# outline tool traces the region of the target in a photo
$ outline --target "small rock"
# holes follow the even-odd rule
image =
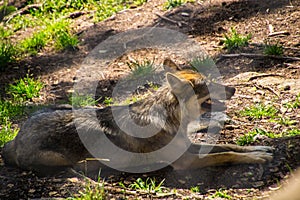
[[[252,186],[256,188],[259,187],[263,186],[264,184],[264,182],[262,181],[257,181],[259,182],[252,183]]]
[[[37,190],[34,189],[31,189],[27,192],[32,193],[33,193]]]
[[[180,180],[182,179],[178,180],[179,183],[184,184],[187,182],[184,180]]]
[[[279,170],[279,168],[277,167],[273,167],[275,168],[271,168],[270,171],[271,172],[278,172]]]
[[[73,183],[79,182],[78,178],[74,177],[75,178],[70,178],[67,180]]]
[[[185,17],[189,17],[191,15],[189,13],[183,12],[180,14]]]
[[[57,194],[59,194],[55,191],[51,191],[53,192],[49,192],[49,196],[53,196]]]
[[[291,89],[290,85],[285,85],[287,86],[284,86],[283,90],[286,91],[290,90]]]

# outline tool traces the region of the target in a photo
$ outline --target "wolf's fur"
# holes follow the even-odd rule
[[[173,138],[176,133],[181,133],[184,141],[188,123],[194,120],[207,110],[200,106],[208,99],[229,99],[235,92],[234,88],[205,81],[205,77],[195,71],[189,70],[177,70],[180,68],[171,61],[167,59],[163,64],[169,66],[171,70],[166,75],[167,83],[160,88],[155,94],[149,96],[142,100],[132,104],[129,107],[130,118],[138,125],[143,126],[150,124],[157,128],[159,132],[153,136],[146,138],[134,137],[125,133],[123,128],[126,128],[126,120],[129,116],[123,112],[124,106],[116,106],[99,109],[79,109],[74,112],[70,109],[60,109],[36,114],[27,120],[14,140],[5,145],[3,152],[4,162],[9,165],[13,165],[25,169],[40,171],[65,168],[74,166],[77,162],[91,156],[83,144],[77,133],[78,130],[84,130],[87,138],[98,140],[95,132],[105,134],[114,144],[127,151],[134,152],[146,153],[155,151],[167,145]],[[202,167],[220,165],[231,163],[235,164],[240,163],[263,163],[273,158],[270,152],[271,147],[258,146],[242,147],[234,145],[226,145],[192,144],[187,151],[177,160],[171,164],[175,169],[197,168]],[[112,112],[113,109],[117,112],[120,119],[124,118],[121,129],[114,119]],[[210,152],[205,156],[199,156],[199,149],[205,153]],[[95,112],[97,117],[92,117]],[[188,95],[193,92],[196,95]]]

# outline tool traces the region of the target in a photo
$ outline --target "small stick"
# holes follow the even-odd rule
[[[171,19],[167,17],[161,15],[157,13],[155,13],[159,18],[160,16],[160,18],[172,23],[176,24],[180,27],[183,25],[181,24],[189,25],[187,23],[183,22],[179,22]]]
[[[220,56],[224,58],[231,58],[245,56],[243,57],[256,58],[254,57],[261,58],[268,58],[279,59],[283,59],[295,61],[300,61],[300,58],[298,57],[281,56],[268,55],[258,54],[242,53],[238,53],[240,54],[221,54]]]
[[[256,75],[249,78],[248,81],[251,81],[255,79],[266,77],[274,76],[285,77],[285,76],[278,74],[259,74],[261,75]]]
[[[254,83],[254,85],[258,88],[265,89],[276,95],[278,98],[279,96],[279,94],[271,88],[267,86],[259,85],[261,84]]]
[[[279,35],[289,35],[291,34],[287,31],[280,31],[278,32],[270,32],[268,35],[268,37],[271,37]]]
[[[42,4],[31,4],[29,5],[28,5],[21,9],[16,11],[17,12],[14,12],[11,14],[7,16],[3,19],[4,22],[8,22],[18,15],[19,15],[23,14],[30,9],[35,8],[41,8],[42,6]]]

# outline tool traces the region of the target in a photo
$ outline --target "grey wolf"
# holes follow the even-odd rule
[[[103,108],[91,109],[78,109],[75,116],[73,109],[60,109],[37,113],[31,117],[24,123],[15,139],[4,146],[3,153],[4,162],[8,165],[38,172],[46,172],[55,171],[74,166],[80,161],[93,156],[89,152],[78,135],[78,128],[75,123],[80,124],[79,130],[85,130],[86,136],[97,139],[97,133],[103,134],[117,146],[129,152],[142,153],[152,152],[160,149],[169,144],[177,133],[181,134],[182,142],[178,142],[178,146],[187,144],[186,139],[186,133],[187,125],[202,114],[210,110],[207,106],[202,106],[210,99],[229,99],[236,93],[234,88],[209,81],[201,74],[195,71],[188,69],[182,69],[169,59],[165,59],[164,65],[168,72],[166,74],[166,83],[153,94],[128,106],[130,116],[137,125],[143,126],[150,124],[157,128],[158,132],[153,136],[146,138],[135,137],[123,131],[115,121],[111,110],[122,110],[125,106],[111,106]],[[194,169],[204,167],[231,164],[256,163],[264,163],[272,159],[272,147],[262,146],[241,146],[225,144],[196,144],[192,143],[187,149],[179,158],[170,164],[175,170]],[[91,112],[96,113],[96,118],[92,118]],[[123,125],[126,126],[126,121],[123,121]],[[205,152],[202,156],[201,152]]]

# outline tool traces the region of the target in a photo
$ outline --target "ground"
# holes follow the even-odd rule
[[[227,114],[233,119],[230,123],[225,125],[220,135],[218,142],[223,143],[235,143],[236,139],[256,127],[279,132],[285,129],[284,125],[279,126],[274,123],[262,120],[253,120],[239,115],[238,111],[257,102],[263,101],[271,102],[279,108],[282,115],[296,121],[296,127],[299,128],[299,109],[284,110],[283,103],[295,100],[295,96],[300,93],[300,62],[291,58],[300,57],[300,1],[279,0],[275,2],[270,0],[258,1],[213,0],[203,2],[189,3],[175,9],[167,11],[163,9],[164,0],[150,0],[143,6],[123,11],[104,21],[95,24],[83,15],[76,19],[76,29],[81,40],[80,50],[55,53],[43,52],[7,69],[0,74],[1,91],[9,83],[26,74],[28,70],[47,84],[42,93],[42,97],[35,102],[42,104],[58,104],[66,102],[72,90],[76,73],[84,59],[95,46],[109,37],[125,31],[145,27],[163,27],[179,31],[196,40],[215,60],[224,82],[237,88],[236,94],[227,104]],[[193,171],[174,171],[169,168],[146,174],[129,174],[108,170],[102,170],[101,177],[105,184],[105,189],[108,198],[121,199],[141,198],[178,199],[186,198],[197,199],[206,199],[222,187],[233,199],[262,199],[266,198],[283,183],[287,180],[291,172],[300,165],[300,159],[299,136],[285,138],[271,139],[263,137],[258,138],[252,145],[266,145],[274,147],[274,160],[266,165],[252,165],[212,167]],[[63,172],[57,175],[49,177],[38,177],[34,173],[6,167],[1,160],[0,173],[0,199],[56,198],[63,198],[75,195],[84,190],[87,180],[79,175],[75,176],[70,172]],[[155,177],[159,181],[165,179],[164,186],[173,192],[164,195],[143,193],[123,189],[119,185],[120,181],[127,186],[139,177]],[[238,32],[253,35],[249,47],[230,52],[222,49],[222,37],[234,26]],[[279,43],[284,46],[284,57],[279,58],[255,56],[243,56],[237,54],[244,53],[263,55],[263,45],[266,40]],[[127,70],[123,67],[118,68],[109,66],[107,70],[106,81],[102,81],[102,96],[109,96],[114,80]],[[159,59],[165,57],[167,53],[161,52],[158,56],[154,49],[146,53],[142,51],[133,56]],[[289,34],[269,35],[273,26],[274,32],[285,31]],[[190,187],[199,186],[200,192],[191,192]],[[231,57],[225,57],[230,53]]]

